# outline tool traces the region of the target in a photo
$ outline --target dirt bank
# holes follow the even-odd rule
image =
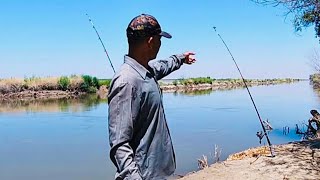
[[[214,164],[205,169],[181,178],[181,180],[214,180],[237,179],[237,180],[244,179],[254,180],[267,179],[273,180],[304,179],[309,179],[320,180],[320,139],[316,140],[297,142],[275,146],[276,157],[268,157],[269,153],[268,148],[260,147],[251,149],[232,155],[224,162]]]
[[[70,98],[77,98],[81,96],[82,95],[87,94],[84,92],[74,91],[70,91],[52,90],[46,90],[42,91],[25,91],[12,93],[0,94],[0,100],[4,101],[8,100],[17,99],[23,100],[38,99],[51,99]]]

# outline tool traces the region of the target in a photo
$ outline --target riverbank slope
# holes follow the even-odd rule
[[[274,146],[276,157],[269,157],[270,153],[267,147],[259,147],[250,149],[236,154],[230,155],[228,159],[222,162],[214,164],[207,168],[181,178],[181,180],[214,180],[237,179],[237,180],[244,179],[248,180],[265,179],[267,180],[308,179],[320,180],[320,139],[307,141],[295,142]]]

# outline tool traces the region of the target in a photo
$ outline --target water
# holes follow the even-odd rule
[[[85,99],[75,100],[16,102],[0,104],[0,180],[34,179],[64,179],[68,180],[107,179],[113,179],[116,170],[109,159],[109,151],[107,121],[107,101],[90,97]],[[176,154],[177,164],[176,174],[183,174],[197,170],[197,160],[203,155],[208,156],[209,162],[213,162],[211,156],[214,152],[214,146],[218,145],[222,152],[221,159],[225,159],[229,154],[260,145],[258,139],[255,135],[261,128],[256,114],[245,88],[225,91],[208,91],[188,93],[164,93],[164,104],[167,118]],[[302,139],[294,133],[295,124],[300,124],[307,121],[310,116],[310,109],[319,109],[319,98],[307,81],[298,83],[270,86],[251,87],[250,89],[263,119],[268,119],[274,128],[270,134],[270,139],[273,144],[279,144]],[[290,126],[290,135],[284,135],[282,130],[284,126]]]

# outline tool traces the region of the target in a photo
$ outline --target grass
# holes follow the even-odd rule
[[[72,76],[50,77],[43,77],[43,78],[32,76],[34,77],[27,77],[23,79],[22,78],[18,78],[0,79],[0,93],[2,94],[9,93],[13,93],[25,91],[33,91],[52,90],[75,91],[80,91],[84,92],[93,93],[97,91],[101,87],[99,86],[105,85],[109,88],[111,80],[107,79],[100,80],[95,77],[88,75],[84,75],[80,76],[76,75],[70,75]]]
[[[0,79],[0,94],[13,93],[25,91],[57,90],[70,91],[78,91],[91,93],[95,92],[102,86],[110,87],[111,79],[99,79],[95,77],[88,75],[84,75],[80,76],[76,75],[70,75],[72,76],[52,77],[46,77],[42,78],[33,76],[28,78],[20,79],[18,78]],[[177,85],[190,86],[202,84],[229,85],[243,86],[242,79],[233,79],[229,78],[223,79],[216,79],[209,77],[195,77],[197,78],[180,79],[173,81],[172,85]],[[253,84],[270,84],[289,83],[297,80],[295,79],[286,78],[284,79],[263,79],[265,80],[246,79],[246,82],[248,82],[248,85]],[[320,85],[320,74],[310,76],[310,79],[315,82],[319,82]]]
[[[207,84],[219,83],[236,84],[243,84],[243,80],[241,79],[233,79],[229,78],[221,79],[216,79],[209,77],[196,77],[198,78],[194,78],[182,79],[174,80],[172,84],[175,85],[183,85],[188,86],[192,85]],[[293,82],[299,80],[297,79],[285,78],[283,79],[265,79],[261,80],[257,79],[246,79],[244,80],[248,83],[287,83]]]
[[[215,79],[211,79],[210,77],[199,77],[195,78],[181,79],[173,81],[173,84],[176,85],[180,84],[181,85],[191,85],[206,84],[212,84],[213,81],[215,81]]]

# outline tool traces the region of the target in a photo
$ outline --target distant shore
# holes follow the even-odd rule
[[[203,82],[205,83],[200,82],[200,83],[196,82],[198,78],[189,78],[191,79],[176,80],[169,84],[161,83],[160,84],[161,89],[165,92],[175,92],[198,90],[224,90],[240,88],[244,88],[245,86],[242,80],[243,79],[208,79],[212,81]],[[304,81],[301,79],[293,79],[288,78],[284,79],[265,79],[261,80],[257,79],[247,79],[246,82],[247,86],[252,87],[250,86],[272,85],[288,83],[292,83],[300,81]]]
[[[0,80],[0,100],[4,101],[12,99],[19,99],[23,100],[34,99],[49,99],[72,98],[78,98],[83,95],[96,93],[101,98],[107,98],[108,90],[111,81],[110,79],[100,80],[87,76],[72,76],[74,77],[47,78],[43,79],[39,78],[35,78],[28,81],[24,80]],[[245,88],[244,84],[241,79],[212,79],[209,77],[201,78],[177,79],[165,84],[166,80],[159,81],[160,87],[164,92],[187,92],[211,90],[224,90],[240,88]],[[246,84],[249,86],[272,85],[302,81],[301,79],[293,79],[287,78],[285,79],[268,79],[260,80],[254,79],[246,80]]]
[[[0,100],[4,101],[8,100],[17,99],[25,100],[36,99],[50,99],[73,98],[78,98],[85,94],[96,93],[101,86],[105,86],[109,84],[109,80],[99,80],[95,77],[87,75],[80,75],[82,76],[74,75],[69,76],[53,77],[42,77],[44,78],[37,77],[23,78],[18,78],[0,79]]]

